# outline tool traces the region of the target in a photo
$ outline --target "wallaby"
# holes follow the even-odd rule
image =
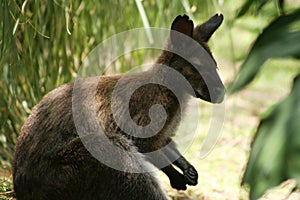
[[[47,94],[33,109],[31,114],[22,128],[15,150],[13,166],[13,182],[17,199],[22,200],[46,199],[61,200],[69,199],[134,200],[169,199],[159,185],[157,181],[147,169],[149,163],[159,168],[169,177],[171,186],[179,190],[185,190],[188,185],[196,185],[198,177],[196,169],[181,155],[172,139],[180,120],[180,106],[185,106],[189,96],[193,96],[214,103],[221,103],[224,97],[225,89],[218,75],[216,65],[206,66],[203,58],[193,57],[195,48],[183,39],[185,37],[197,42],[197,46],[205,49],[209,58],[216,64],[207,45],[208,41],[217,28],[221,25],[223,18],[222,14],[217,14],[204,23],[194,28],[193,22],[186,15],[176,17],[172,24],[170,34],[166,44],[168,48],[162,51],[153,67],[145,72],[122,75],[101,76],[95,79],[88,80],[76,88],[82,94],[77,100],[73,98],[74,83],[65,84]],[[149,111],[153,105],[161,105],[167,115],[162,129],[150,137],[140,137],[124,131],[116,121],[116,117],[122,120],[124,95],[128,92],[134,83],[149,80],[157,80],[172,81],[168,76],[169,71],[162,66],[167,66],[182,74],[192,87],[193,91],[184,91],[179,88],[179,94],[184,100],[182,105],[178,98],[169,88],[151,81],[135,90],[131,96],[128,107],[131,119],[140,127],[144,127],[151,123],[151,117]],[[103,133],[88,134],[83,137],[79,137],[78,130],[74,122],[76,117],[84,123],[90,120],[88,115],[83,112],[76,116],[72,112],[72,104],[76,103],[84,107],[91,103],[84,100],[84,93],[89,90],[89,84],[97,79],[96,90],[94,97],[95,104],[94,108],[97,119],[104,131]],[[108,166],[92,156],[85,145],[101,155],[108,156],[112,161],[117,163],[120,170]],[[122,80],[120,93],[117,94],[117,100],[112,103],[113,89]],[[167,49],[177,49],[192,58],[186,59]],[[122,155],[107,146],[106,142],[111,142],[114,146],[123,151]],[[173,166],[178,166],[182,173],[178,172]],[[87,127],[84,131],[88,132],[94,128]],[[151,156],[148,152],[156,152]],[[179,87],[174,80],[174,84]]]

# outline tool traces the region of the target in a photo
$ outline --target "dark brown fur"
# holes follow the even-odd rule
[[[116,102],[121,104],[126,93],[133,83],[155,79],[161,81],[167,76],[164,69],[159,66],[155,66],[148,71],[136,74],[108,76],[98,78],[92,78],[79,87],[79,91],[83,93],[89,90],[90,86],[97,81],[95,100],[95,106],[97,118],[104,130],[104,134],[91,134],[81,138],[78,136],[72,112],[72,94],[74,87],[74,83],[64,85],[54,90],[45,96],[39,104],[34,107],[31,114],[22,128],[15,150],[13,173],[15,191],[18,199],[30,200],[35,199],[68,199],[139,200],[168,199],[151,173],[133,173],[147,167],[147,161],[160,168],[162,167],[162,163],[170,163],[161,169],[170,179],[172,187],[181,190],[186,189],[186,185],[196,185],[198,176],[194,167],[180,154],[171,138],[174,134],[180,121],[181,112],[179,102],[175,95],[165,86],[154,84],[146,84],[135,91],[131,97],[129,105],[130,116],[137,125],[146,126],[151,122],[148,111],[152,106],[158,104],[163,106],[167,114],[166,122],[162,129],[155,136],[148,138],[141,138],[135,137],[125,132],[116,124],[111,107],[111,101],[113,90],[118,81],[122,80],[124,84],[122,84],[124,94],[119,93]],[[215,82],[216,96],[212,97],[209,93],[201,76],[191,67],[189,63],[179,56],[164,50],[155,63],[170,66],[181,73],[187,78],[194,89],[197,97],[216,103],[222,100],[224,93],[224,87],[217,76]],[[193,23],[185,16],[179,16],[173,21],[172,29],[193,37],[211,54],[206,44],[209,38],[221,23],[224,17],[216,15],[203,25],[198,27],[193,31]],[[125,171],[120,171],[110,168],[93,157],[83,144],[83,140],[101,155],[109,155],[113,158],[117,158],[116,162]],[[121,149],[125,150],[121,158],[118,153],[106,147],[105,141],[106,137]],[[156,155],[143,157],[142,153],[157,151]],[[121,106],[116,105],[117,109],[115,115],[121,115],[123,111]],[[184,99],[184,105],[188,99],[185,91],[179,91]],[[89,122],[89,117],[83,112],[81,118]],[[82,99],[82,107],[87,107],[88,102],[84,102],[84,95]],[[181,169],[183,173],[179,172],[172,166],[175,165]],[[168,143],[168,148],[161,150]],[[171,37],[169,44],[175,39]],[[207,25],[214,24],[212,28]]]

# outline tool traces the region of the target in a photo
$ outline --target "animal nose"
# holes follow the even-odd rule
[[[224,96],[225,92],[225,88],[223,87],[217,87],[214,89],[216,94],[223,94]]]
[[[226,91],[227,90],[223,87],[215,87],[214,90],[214,98],[213,100],[217,103],[221,103],[223,101]]]

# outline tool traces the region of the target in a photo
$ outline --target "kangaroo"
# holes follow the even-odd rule
[[[170,34],[166,44],[167,48],[161,52],[152,68],[144,72],[122,75],[114,75],[92,78],[76,85],[76,89],[79,94],[78,99],[74,98],[75,83],[71,83],[60,86],[49,93],[34,107],[31,114],[23,126],[15,148],[13,167],[13,182],[17,199],[22,200],[46,199],[61,200],[69,199],[134,200],[163,200],[168,198],[156,179],[147,169],[150,165],[158,167],[169,177],[171,186],[178,190],[186,190],[188,185],[196,186],[198,177],[196,169],[181,155],[172,139],[180,121],[180,106],[185,107],[190,96],[202,99],[212,103],[221,103],[224,97],[225,89],[218,75],[216,65],[207,66],[204,59],[196,56],[195,51],[199,46],[204,49],[211,60],[216,64],[207,43],[212,35],[221,24],[223,20],[222,14],[217,14],[204,23],[195,27],[192,20],[187,16],[177,16],[172,24]],[[149,79],[148,83],[134,90],[127,105],[131,119],[138,127],[145,127],[152,123],[151,110],[156,104],[162,107],[166,115],[161,130],[156,130],[156,134],[146,137],[133,133],[124,130],[122,126],[126,126],[127,120],[123,120],[125,99],[123,98],[135,84]],[[99,133],[88,124],[90,119],[88,112],[81,112],[75,115],[72,111],[74,104],[87,108],[91,105],[94,109],[97,121],[102,127],[103,132]],[[193,89],[187,91],[169,76],[169,72],[164,65],[183,75]],[[106,162],[115,162],[119,169],[113,168],[95,158],[88,149],[92,149],[98,156],[108,158]],[[92,101],[86,101],[84,95],[97,81]],[[178,89],[178,94],[174,94],[166,85],[156,84],[155,80],[162,80]],[[88,125],[82,129],[87,135],[79,136],[82,127],[76,127],[76,120]],[[189,38],[197,44],[193,46],[183,38]],[[114,88],[119,84],[120,91],[114,96]],[[155,115],[159,115],[162,109],[156,109]],[[185,58],[177,54],[172,52],[182,52]],[[174,166],[178,167],[182,172],[177,171]],[[184,99],[181,103],[179,99]],[[112,147],[117,147],[117,151]]]

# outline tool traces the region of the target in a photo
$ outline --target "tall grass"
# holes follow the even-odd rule
[[[114,34],[130,29],[144,26],[143,20],[147,20],[150,26],[159,27],[169,27],[172,20],[177,14],[188,13],[195,19],[205,18],[207,13],[215,12],[214,7],[219,3],[215,1],[192,1],[184,0],[180,1],[150,0],[141,2],[146,15],[141,15],[135,0],[124,1],[120,0],[114,1],[95,0],[85,1],[56,0],[52,1],[40,0],[33,1],[9,0],[1,0],[0,5],[0,85],[2,94],[0,98],[0,166],[10,168],[15,143],[21,127],[33,107],[46,93],[64,83],[73,81],[83,60],[92,49],[103,40]],[[119,72],[129,70],[132,62],[123,58]],[[145,54],[142,52],[135,54],[131,57],[138,65],[142,63]]]

